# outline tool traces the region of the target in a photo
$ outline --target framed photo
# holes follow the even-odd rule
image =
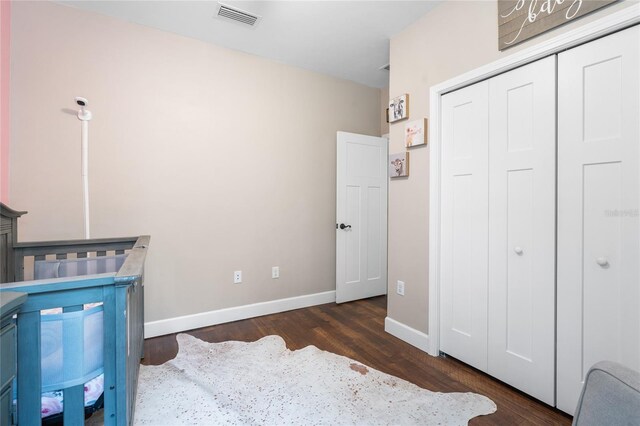
[[[405,131],[404,135],[405,145],[408,148],[427,144],[428,140],[427,140],[428,118],[417,120],[405,123]]]
[[[391,178],[404,177],[409,177],[409,152],[405,152],[394,154],[389,154],[389,175]]]
[[[392,123],[401,120],[409,118],[409,94],[404,94],[394,98],[389,101],[389,122]]]

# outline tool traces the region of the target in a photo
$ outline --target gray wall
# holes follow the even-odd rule
[[[94,118],[90,125],[90,178],[92,238],[146,234],[152,236],[146,271],[146,322],[335,289],[335,139],[337,130],[378,135],[380,130],[380,91],[168,33],[48,2],[14,2],[12,11],[11,88],[12,123],[10,192],[12,208],[29,211],[20,224],[20,240],[83,238],[80,163],[80,123],[73,114],[73,96],[88,97]],[[233,285],[233,270],[243,270],[243,284]],[[271,266],[280,266],[281,279],[271,280]]]

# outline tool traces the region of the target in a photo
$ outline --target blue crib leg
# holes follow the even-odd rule
[[[41,423],[41,347],[40,314],[39,310],[32,312],[28,312],[18,315],[18,387],[17,391],[18,415],[18,424],[23,425],[35,425]]]
[[[116,425],[117,406],[116,389],[116,354],[114,349],[116,346],[116,320],[115,297],[115,290],[113,286],[103,286],[104,296],[104,307],[103,318],[104,324],[103,328],[104,338],[104,422],[105,426],[109,426]]]
[[[116,341],[116,387],[117,391],[116,395],[118,411],[116,416],[118,425],[126,426],[129,422],[129,409],[128,404],[130,399],[126,392],[131,391],[130,386],[127,386],[127,362],[129,350],[129,341],[130,337],[129,328],[129,318],[127,318],[127,293],[129,286],[125,286],[116,286],[115,290],[116,304],[116,321],[114,329],[119,337]]]

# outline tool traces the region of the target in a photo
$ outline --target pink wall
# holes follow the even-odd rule
[[[10,80],[9,76],[10,68],[10,18],[11,2],[2,0],[0,3],[0,201],[8,204],[9,200],[9,149],[10,127],[9,90]]]

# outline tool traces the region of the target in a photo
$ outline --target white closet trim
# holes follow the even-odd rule
[[[430,88],[430,118],[429,122],[430,144],[430,197],[429,252],[429,355],[438,356],[440,348],[440,275],[441,220],[440,216],[441,206],[441,136],[440,131],[441,109],[441,95],[486,79],[567,49],[631,26],[640,23],[640,4],[635,4],[624,9],[539,44],[446,81]]]

